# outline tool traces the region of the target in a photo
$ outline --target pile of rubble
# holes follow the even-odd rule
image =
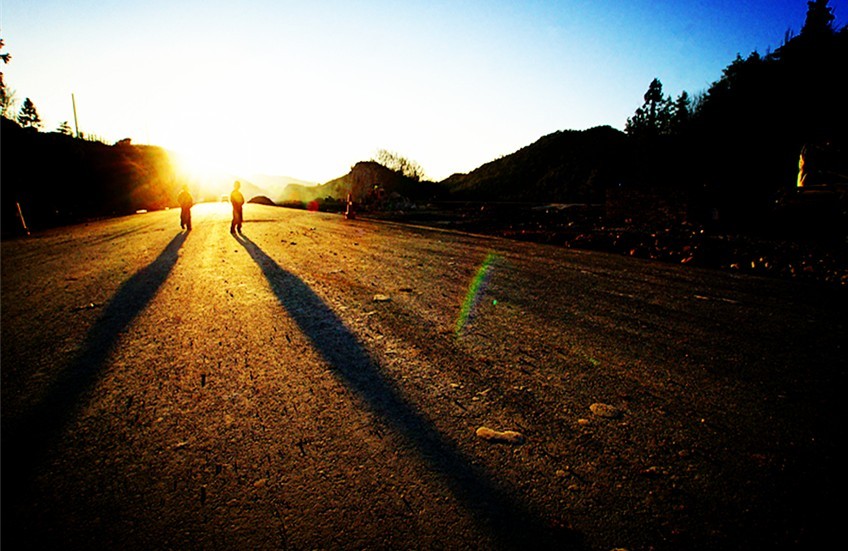
[[[601,209],[582,206],[560,208],[507,205],[469,205],[460,207],[427,209],[394,213],[378,217],[504,237],[580,249],[601,251],[654,260],[775,277],[848,286],[848,242],[844,238],[824,239],[820,238],[792,239],[721,232],[690,224],[679,224],[674,227],[658,229],[626,224],[612,226],[605,222]]]
[[[842,285],[848,285],[848,246],[844,243],[827,243],[818,241],[759,238],[741,235],[722,235],[710,234],[699,228],[684,227],[679,229],[648,232],[617,228],[600,228],[563,238],[564,246],[583,249],[607,251],[637,257],[718,269],[724,269],[754,274]]]

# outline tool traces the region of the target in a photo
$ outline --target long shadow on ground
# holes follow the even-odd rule
[[[429,420],[404,398],[394,383],[385,377],[376,361],[370,357],[363,345],[326,304],[298,277],[282,268],[253,242],[245,237],[235,237],[261,269],[278,300],[338,376],[380,416],[417,450],[434,471],[444,479],[453,493],[488,533],[493,534],[502,547],[529,549],[552,548],[577,548],[580,542],[575,533],[549,527],[495,481],[491,475],[472,465],[454,444],[442,437]]]
[[[56,447],[78,412],[86,402],[86,396],[96,384],[108,357],[122,334],[147,306],[167,279],[178,259],[178,251],[186,239],[186,233],[179,233],[171,241],[153,262],[135,274],[120,287],[89,331],[80,352],[72,362],[63,369],[48,387],[42,399],[28,412],[18,419],[3,419],[2,456],[2,505],[3,543],[13,545],[18,536],[17,531],[23,527],[31,528],[26,518],[18,518],[21,505],[29,502],[32,486],[50,451]]]

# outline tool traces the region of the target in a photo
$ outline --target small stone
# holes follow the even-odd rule
[[[642,475],[649,477],[657,477],[661,476],[665,474],[661,468],[657,466],[649,466],[638,473]]]
[[[503,443],[515,445],[523,444],[525,440],[524,436],[518,432],[509,430],[505,431],[497,431],[487,427],[483,426],[476,430],[476,435],[480,438],[489,442],[498,443]]]
[[[614,406],[602,403],[593,403],[590,407],[591,412],[597,417],[608,418],[616,418],[620,417],[621,413],[619,409]]]
[[[376,302],[387,302],[392,300],[389,296],[382,294],[375,294],[373,297],[373,301]]]

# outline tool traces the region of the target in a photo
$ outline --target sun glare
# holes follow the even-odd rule
[[[180,151],[173,154],[173,159],[175,162],[178,173],[182,176],[189,179],[201,179],[209,177],[220,170],[216,165],[214,157],[199,151],[186,152]]]
[[[231,171],[227,171],[223,166],[219,157],[212,151],[204,151],[198,149],[188,151],[182,150],[171,154],[178,177],[181,181],[187,184],[198,201],[205,201],[216,200],[224,193],[228,191],[232,178]]]

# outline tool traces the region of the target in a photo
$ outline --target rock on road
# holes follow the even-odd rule
[[[837,454],[843,418],[845,291],[444,231],[247,204],[243,237],[230,236],[228,204],[199,204],[193,209],[194,231],[180,232],[178,211],[155,212],[58,229],[2,243],[2,532],[4,549],[440,549],[552,548],[560,549],[771,548],[820,543],[838,531],[839,510],[828,503],[846,492],[844,469]]]

